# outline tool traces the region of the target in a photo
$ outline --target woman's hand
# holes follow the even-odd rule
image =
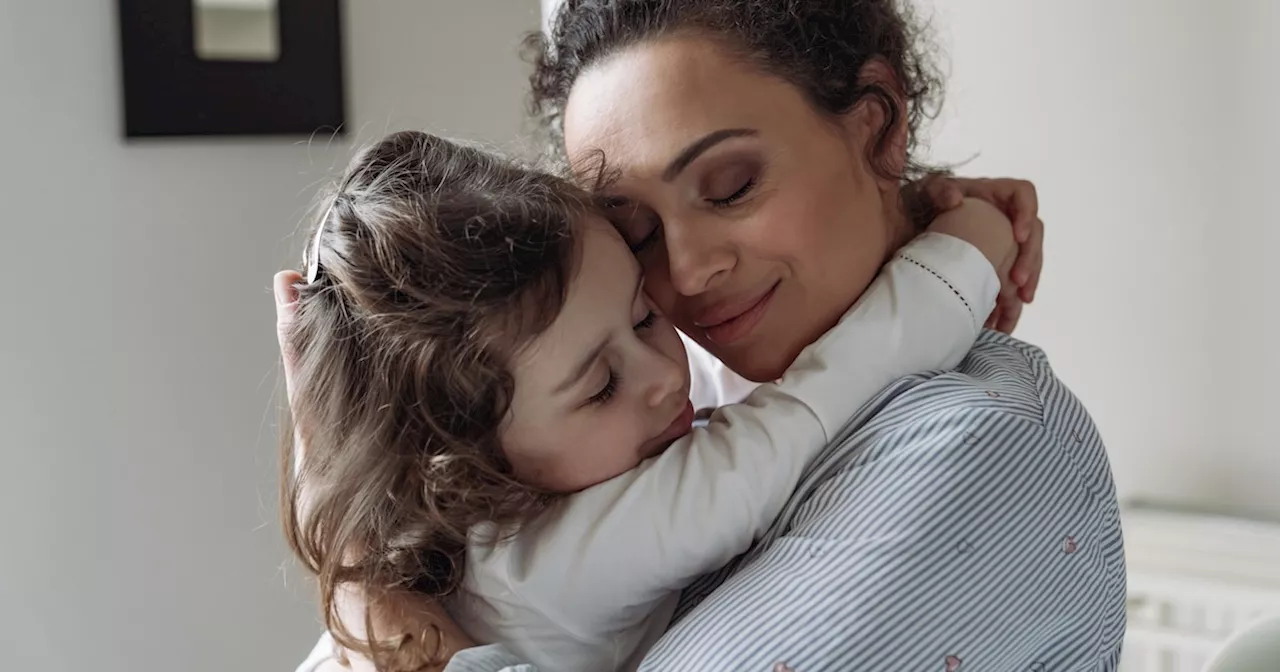
[[[1019,319],[1024,303],[1030,303],[1034,300],[1043,264],[1044,225],[1038,216],[1038,200],[1035,186],[1029,181],[1008,178],[992,179],[955,178],[935,173],[923,179],[920,186],[937,212],[959,207],[965,197],[977,198],[988,202],[1001,209],[1012,222],[1014,237],[1019,245],[1019,253],[1008,278],[1002,278],[1002,290],[996,308],[987,323],[987,327],[1011,334]]]

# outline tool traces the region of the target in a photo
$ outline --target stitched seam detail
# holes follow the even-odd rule
[[[965,306],[971,317],[976,321],[972,308],[962,293],[957,290],[954,285],[936,271],[919,261],[904,253],[898,255],[905,260],[912,263],[931,274],[945,284]]]

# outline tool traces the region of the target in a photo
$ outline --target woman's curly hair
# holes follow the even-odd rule
[[[531,110],[551,136],[552,151],[563,156],[563,112],[573,85],[584,71],[633,44],[679,34],[698,34],[721,42],[730,50],[761,69],[798,87],[816,108],[830,115],[842,115],[868,96],[885,107],[887,120],[869,151],[873,166],[882,176],[905,179],[918,177],[930,169],[911,158],[918,144],[920,124],[935,113],[941,100],[942,81],[930,58],[929,46],[906,0],[563,0],[548,35],[534,32],[525,42],[533,64]],[[881,157],[898,125],[906,123],[908,160],[900,171]],[[890,91],[881,83],[859,82],[859,72],[875,58],[885,62],[896,76],[897,91]]]
[[[326,625],[344,647],[370,655],[381,669],[406,664],[413,670],[426,661],[414,652],[429,645],[404,635],[380,642],[366,609],[366,637],[353,637],[337,615],[335,598],[343,584],[357,585],[375,601],[378,596],[407,590],[441,598],[455,589],[461,578],[469,529],[486,521],[511,530],[543,510],[551,495],[516,481],[498,440],[512,395],[511,355],[556,318],[566,296],[575,250],[575,223],[587,209],[588,198],[566,182],[469,147],[419,132],[400,132],[360,152],[323,203],[327,212],[314,226],[306,262],[316,269],[314,281],[301,286],[296,318],[286,339],[296,372],[292,401],[293,424],[282,435],[282,501],[285,533],[293,551],[318,577]]]

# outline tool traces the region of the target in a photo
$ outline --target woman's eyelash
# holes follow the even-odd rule
[[[712,206],[717,208],[728,207],[745,196],[752,190],[756,183],[755,177],[748,180],[735,192],[728,197],[717,199],[708,199]]]
[[[607,382],[603,388],[589,399],[589,403],[596,405],[601,405],[607,403],[613,396],[616,392],[620,380],[616,374],[611,370]]]
[[[656,320],[657,316],[655,312],[650,310],[643,319],[633,327],[638,331],[652,327]]]
[[[629,246],[633,254],[637,254],[651,248],[658,239],[661,230],[661,226],[655,226],[642,240]]]
[[[637,254],[650,248],[658,239],[661,230],[661,226],[655,226],[643,239],[636,243],[629,245],[633,254]]]
[[[746,181],[736,192],[724,198],[707,199],[713,208],[723,208],[731,206],[751,192],[756,185],[756,177]],[[656,225],[643,239],[629,246],[633,254],[638,254],[645,251],[658,241],[662,229],[661,225]]]

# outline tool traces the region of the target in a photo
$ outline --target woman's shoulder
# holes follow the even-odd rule
[[[886,392],[880,404],[830,448],[830,456],[850,467],[879,461],[886,466],[901,461],[919,466],[926,461],[943,470],[974,468],[985,470],[1028,469],[1027,474],[1039,472],[1028,465],[1045,465],[1046,452],[1065,458],[1057,466],[1079,478],[1082,485],[1099,494],[1114,491],[1105,446],[1088,411],[1053,372],[1044,353],[1037,347],[996,332],[984,332],[963,362],[953,372],[907,378]]]
[[[982,333],[964,360],[953,371],[914,375],[901,379],[881,393],[880,397],[862,410],[863,421],[855,424],[879,431],[904,425],[932,424],[943,418],[986,415],[1018,417],[1042,425],[1051,412],[1048,391],[1059,385],[1043,352],[1034,346],[996,332],[987,331]]]

